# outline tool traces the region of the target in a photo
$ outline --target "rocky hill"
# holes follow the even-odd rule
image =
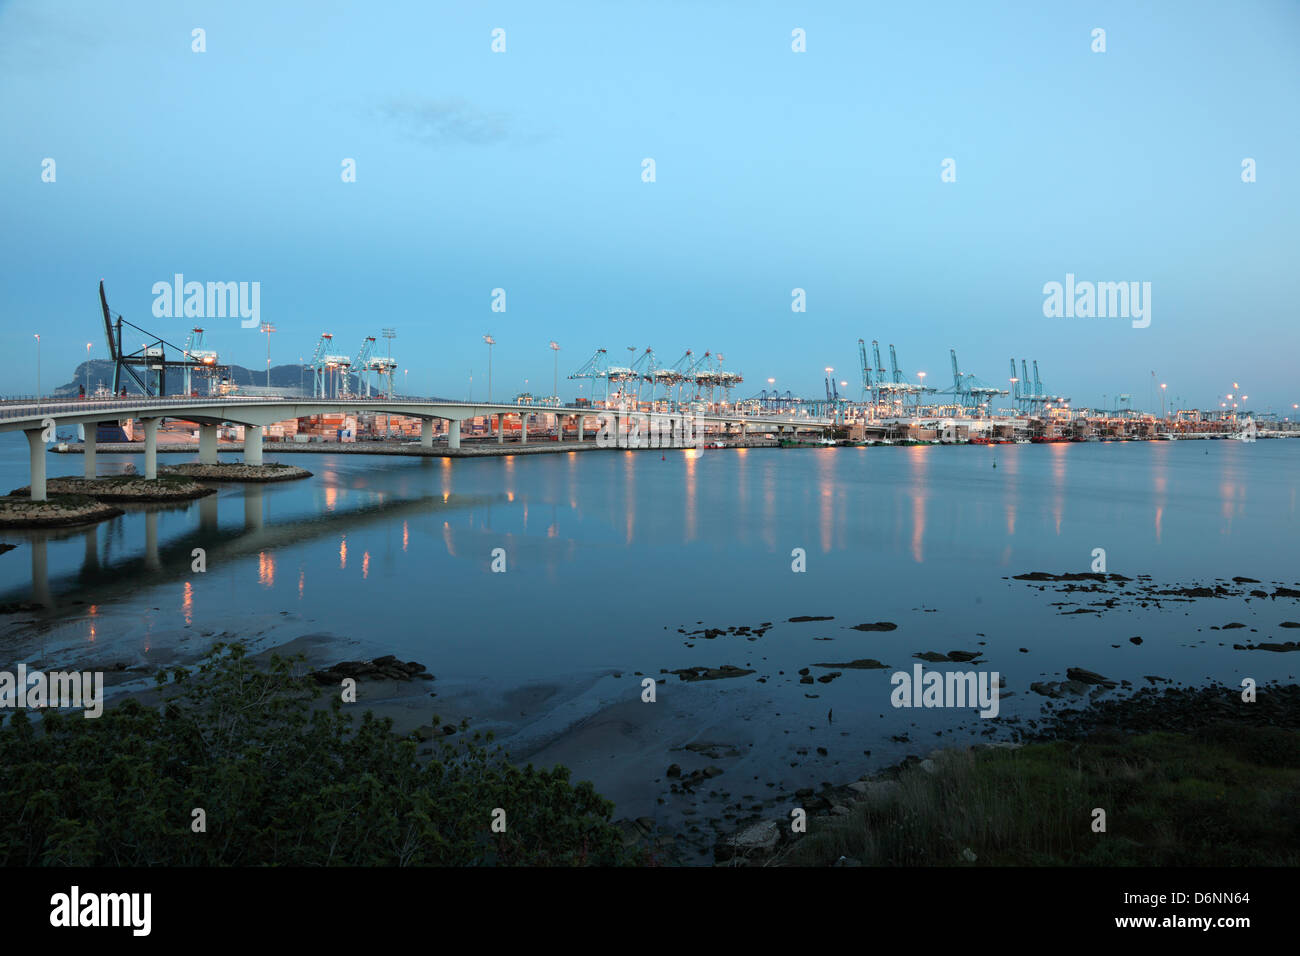
[[[92,359],[77,366],[72,380],[56,388],[53,394],[65,396],[78,394],[78,389],[89,383],[88,393],[92,394],[99,383],[111,388],[114,366],[113,361],[102,359]],[[296,364],[272,366],[270,383],[272,387],[297,389],[300,385],[310,391],[312,381],[310,368]],[[265,386],[267,382],[265,369],[252,369],[233,364],[220,367],[233,384],[241,386]],[[178,393],[183,389],[183,370],[168,369],[167,392]],[[206,375],[195,375],[191,383],[206,381]],[[357,389],[357,376],[350,376],[352,389]],[[126,383],[131,392],[135,391],[134,385],[127,379]],[[206,391],[206,387],[200,387],[200,393]]]

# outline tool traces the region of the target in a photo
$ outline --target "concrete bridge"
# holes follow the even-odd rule
[[[587,407],[539,406],[409,399],[296,399],[228,396],[217,398],[133,398],[31,402],[0,404],[0,432],[24,431],[29,443],[32,500],[46,501],[45,449],[54,439],[54,428],[60,425],[86,425],[84,473],[87,478],[96,477],[95,428],[97,422],[139,418],[144,428],[145,478],[157,478],[157,429],[162,421],[169,418],[199,423],[199,460],[207,464],[217,463],[217,428],[224,423],[245,426],[244,463],[256,466],[262,464],[263,428],[277,422],[320,415],[364,411],[422,419],[421,445],[432,448],[434,419],[448,421],[448,449],[461,448],[461,422],[480,417],[495,419],[497,442],[505,443],[504,419],[512,415],[520,418],[520,442],[527,443],[528,420],[537,415],[556,415],[558,438],[563,441],[562,419],[576,419],[577,440],[583,440],[587,420],[606,414],[628,415],[628,411]],[[827,428],[834,424],[830,419],[767,413],[749,416],[738,412],[682,412],[671,413],[690,417],[707,425],[740,426],[742,431],[790,431]]]

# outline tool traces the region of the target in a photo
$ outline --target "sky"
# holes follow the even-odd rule
[[[800,3],[757,2],[549,3],[136,2],[0,0],[0,349],[7,358],[0,394],[34,391],[37,332],[46,391],[86,357],[107,357],[96,285],[128,320],[180,344],[194,320],[152,315],[157,281],[257,282],[275,365],[310,356],[322,332],[335,334],[335,351],[355,354],[365,337],[393,327],[400,392],[485,398],[490,332],[494,398],[551,393],[555,339],[563,397],[591,393],[566,377],[604,347],[612,358],[651,347],[664,365],[710,349],[745,376],[740,398],[770,386],[819,398],[827,366],[859,397],[858,338],[895,345],[906,376],[949,388],[953,347],[963,371],[1005,386],[1010,358],[1037,360],[1046,390],[1095,406],[1128,392],[1135,407],[1159,406],[1157,381],[1183,406],[1213,407],[1234,390],[1260,411],[1300,403],[1296,365],[1300,263],[1300,2]],[[1045,317],[1044,284],[1076,281],[1151,283],[1149,326],[1121,317]],[[206,318],[206,343],[229,362],[264,368],[267,338],[232,318]],[[505,312],[493,311],[494,289],[505,289]],[[1255,182],[1243,182],[1243,160],[1254,160]],[[807,311],[791,311],[800,288]]]

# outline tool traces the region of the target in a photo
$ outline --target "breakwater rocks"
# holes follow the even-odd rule
[[[1235,726],[1252,728],[1269,727],[1292,729],[1300,727],[1300,685],[1262,685],[1255,700],[1245,704],[1240,687],[1213,684],[1201,687],[1141,688],[1129,697],[1095,702],[1083,710],[1065,710],[1046,716],[1037,731],[1020,733],[1022,741],[1033,742],[1079,738],[1098,733],[1131,735],[1158,731],[1187,734],[1199,734],[1211,729]]]
[[[428,672],[423,664],[413,661],[402,662],[393,655],[385,655],[372,660],[350,661],[342,661],[328,668],[314,672],[311,676],[319,683],[324,685],[341,683],[343,679],[366,680],[364,679],[410,681],[415,679],[434,680],[434,675]]]
[[[1050,584],[1062,585],[1051,589],[1057,593],[1070,594],[1077,593],[1107,595],[1104,599],[1089,602],[1086,607],[1059,612],[1063,614],[1097,613],[1123,606],[1160,608],[1165,604],[1188,603],[1198,599],[1224,599],[1238,597],[1249,599],[1300,598],[1300,590],[1280,581],[1272,582],[1272,592],[1263,587],[1250,587],[1262,584],[1258,579],[1237,575],[1229,581],[1220,578],[1208,583],[1172,584],[1160,585],[1153,583],[1150,575],[1139,574],[1132,578],[1119,574],[1076,572],[1060,574],[1037,571],[1012,576],[1011,580],[1029,582],[1045,592]],[[1063,600],[1052,605],[1063,608],[1079,602]]]
[[[69,526],[93,523],[125,514],[123,509],[83,495],[63,495],[51,497],[48,501],[34,502],[27,496],[12,496],[0,498],[0,528],[39,528]]]
[[[82,496],[104,502],[124,501],[141,502],[195,499],[216,493],[214,489],[208,488],[181,476],[161,476],[154,480],[135,475],[99,477],[92,479],[71,476],[47,479],[47,493],[52,496]],[[30,486],[10,491],[10,497],[26,497],[30,495]]]
[[[160,474],[183,477],[200,481],[269,482],[296,480],[311,477],[311,472],[299,467],[277,463],[254,465],[232,462],[212,464],[189,463],[178,465],[159,466]]]
[[[923,758],[912,755],[896,765],[842,786],[823,784],[820,789],[800,788],[793,796],[796,803],[813,821],[849,817],[855,806],[895,800],[899,797],[901,775],[913,768],[933,775],[946,750],[940,749]],[[788,851],[805,836],[793,831],[788,818],[780,821],[752,819],[733,833],[719,836],[712,846],[715,865],[738,866],[768,865],[778,861],[782,851]],[[993,742],[974,745],[973,750],[996,748],[1019,748],[1021,744],[1009,742]],[[861,865],[854,861],[841,861],[833,865]]]

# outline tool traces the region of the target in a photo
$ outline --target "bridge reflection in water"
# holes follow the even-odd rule
[[[352,509],[326,511],[305,520],[297,516],[267,521],[269,498],[262,484],[250,483],[242,486],[242,530],[222,529],[219,522],[220,495],[212,495],[180,505],[134,505],[125,515],[81,529],[29,529],[22,533],[30,547],[31,588],[0,592],[0,604],[30,601],[44,606],[47,617],[81,612],[84,604],[107,605],[122,593],[124,582],[144,588],[188,579],[193,575],[194,549],[202,549],[208,568],[221,567],[255,555],[265,570],[265,555],[319,539],[342,538],[350,531],[404,517],[449,515],[505,501],[505,495],[431,495],[364,504]],[[49,544],[80,536],[84,542],[84,553],[79,569],[51,579],[49,568]],[[159,522],[162,511],[184,511],[193,508],[197,511],[196,527],[165,542],[160,542]],[[145,548],[139,553],[114,560],[110,552],[131,526],[143,523]]]

